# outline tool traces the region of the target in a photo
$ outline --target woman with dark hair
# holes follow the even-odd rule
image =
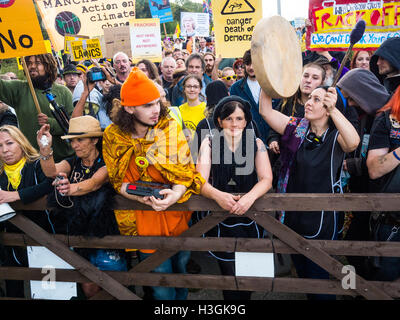
[[[162,85],[162,83],[157,67],[154,63],[149,60],[145,59],[142,59],[144,60],[140,60],[137,64],[137,67],[147,75],[149,79],[150,79],[157,82],[158,84]]]
[[[37,136],[37,141],[40,148],[42,169],[47,177],[56,178],[54,198],[55,202],[52,206],[58,221],[61,225],[59,233],[71,235],[81,235],[101,237],[108,235],[116,235],[120,234],[115,216],[112,207],[114,192],[109,182],[108,172],[103,159],[101,145],[101,138],[103,134],[98,120],[91,116],[83,116],[70,119],[68,135],[62,137],[62,139],[70,139],[75,155],[55,164],[52,156],[53,152],[51,148],[52,138],[49,125],[42,126]],[[102,270],[127,270],[126,261],[119,251],[115,250],[85,249],[79,249],[78,252]],[[88,299],[102,289],[94,283],[82,283],[82,290]]]
[[[281,141],[281,167],[279,171],[277,191],[281,193],[342,193],[341,175],[345,153],[353,152],[358,146],[360,139],[355,128],[335,106],[337,99],[337,92],[335,88],[319,87],[312,91],[309,99],[305,104],[305,111],[304,118],[291,117],[272,109],[272,99],[262,90],[260,100],[260,114],[271,127],[282,136]],[[343,222],[343,213],[322,211],[320,212],[282,212],[281,219],[285,224],[296,232],[308,239],[326,239],[333,240],[338,238]],[[292,259],[296,268],[299,278],[328,279],[329,274],[310,260],[300,255],[292,255]],[[307,295],[311,299],[331,299],[335,296],[323,295]]]
[[[201,190],[201,194],[206,197],[215,200],[223,210],[229,211],[232,215],[206,234],[210,236],[256,238],[263,238],[263,229],[252,220],[246,217],[242,217],[250,208],[256,200],[267,192],[272,187],[272,174],[266,149],[262,141],[257,138],[251,124],[252,117],[249,103],[237,96],[230,96],[222,99],[215,108],[213,116],[213,122],[218,131],[203,140],[196,168],[206,181]],[[235,253],[229,252],[209,252],[218,259],[222,275],[235,275]],[[234,291],[223,291],[224,299],[249,300],[252,292]],[[234,195],[239,193],[243,195]]]
[[[182,83],[183,85],[183,91],[185,103],[179,106],[179,109],[184,123],[186,128],[190,130],[186,133],[190,142],[193,138],[198,124],[205,116],[204,112],[206,108],[206,103],[201,101],[200,100],[201,92],[203,84],[201,79],[199,76],[192,74],[188,74],[184,79]]]

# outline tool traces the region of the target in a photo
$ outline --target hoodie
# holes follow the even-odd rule
[[[376,111],[385,105],[389,101],[390,96],[385,87],[381,84],[376,76],[370,71],[359,68],[348,71],[337,84],[340,89],[345,91],[358,105],[363,111],[370,115],[374,115]]]
[[[370,63],[370,70],[378,77],[388,90],[392,94],[400,83],[400,74],[387,78],[386,79],[379,74],[379,69],[377,65],[378,58],[381,57],[386,60],[400,73],[400,37],[394,37],[384,41],[371,58]]]

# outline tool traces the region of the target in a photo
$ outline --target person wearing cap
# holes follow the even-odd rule
[[[138,201],[150,207],[147,211],[137,210],[119,211],[116,215],[122,235],[157,236],[178,236],[187,229],[193,211],[173,211],[168,209],[172,204],[186,202],[193,193],[199,193],[204,180],[196,171],[190,155],[189,147],[180,125],[169,114],[167,108],[160,103],[160,93],[154,83],[141,71],[135,66],[121,89],[121,99],[120,103],[115,103],[111,117],[114,123],[106,128],[103,138],[103,153],[111,183],[116,191],[126,198]],[[140,196],[127,193],[127,186],[139,180],[172,185],[171,188],[162,189],[159,193],[165,198],[161,199],[150,196]],[[175,272],[184,273],[191,253],[187,251],[181,251],[156,268],[153,272]],[[153,298],[159,300],[186,299],[188,291],[184,288],[152,287]],[[150,256],[156,250],[140,249],[139,254],[139,261],[143,260]]]
[[[255,221],[242,216],[248,211],[255,201],[266,193],[272,186],[272,173],[267,151],[263,142],[257,138],[251,123],[252,119],[251,106],[247,101],[237,96],[228,96],[219,101],[214,110],[212,119],[216,129],[213,135],[209,135],[202,142],[196,167],[206,181],[201,190],[201,194],[207,198],[215,200],[222,209],[227,211],[232,215],[207,232],[207,236],[218,237],[249,238],[260,238],[264,236],[263,228],[257,225]],[[235,252],[210,252],[217,259],[222,275],[235,276]],[[223,290],[224,300],[250,300],[251,292],[245,291],[231,291]],[[234,195],[240,193],[244,195]]]
[[[82,116],[70,119],[68,134],[61,137],[65,140],[70,139],[75,155],[57,163],[53,160],[52,141],[49,125],[42,126],[37,135],[37,142],[40,147],[40,164],[45,175],[53,179],[59,177],[54,183],[56,191],[51,197],[51,207],[55,208],[52,212],[58,219],[58,233],[70,235],[78,235],[102,237],[106,235],[120,235],[114,212],[109,206],[115,194],[109,182],[108,174],[101,150],[101,140],[103,133],[98,120],[91,116]],[[78,250],[79,253],[103,270],[117,270],[126,271],[127,268],[123,253],[115,250],[105,250],[89,249],[85,250]],[[81,287],[87,299],[93,296],[101,289],[95,283],[82,283]],[[104,257],[111,256],[120,257],[118,261],[109,258],[107,263],[103,262],[101,267],[98,263],[97,255]]]
[[[73,93],[75,88],[78,83],[80,79],[81,72],[77,70],[76,66],[74,64],[70,64],[66,66],[63,71],[63,78],[65,82],[66,87]]]
[[[370,60],[370,70],[375,74],[391,95],[395,92],[397,88],[400,84],[400,37],[394,37],[384,41],[372,56]]]

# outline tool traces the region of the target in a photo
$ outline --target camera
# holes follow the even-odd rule
[[[87,73],[87,78],[89,82],[93,82],[102,81],[106,80],[106,76],[104,72],[100,69],[102,68],[94,67],[92,67]]]

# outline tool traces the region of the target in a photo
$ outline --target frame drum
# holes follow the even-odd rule
[[[259,21],[254,30],[251,43],[251,49],[252,65],[261,88],[272,98],[278,99],[292,97],[298,89],[302,74],[302,53],[299,39],[296,34],[293,26],[285,19],[280,16],[272,16],[274,17],[264,18]]]

